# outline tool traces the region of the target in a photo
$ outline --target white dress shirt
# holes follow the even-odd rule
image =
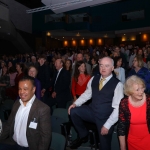
[[[125,80],[125,72],[124,68],[120,67],[119,68],[115,68],[114,70],[116,74],[116,76],[121,82],[122,83],[124,84]]]
[[[57,76],[55,80],[55,85],[57,80],[57,79],[60,73],[63,68],[63,67],[59,69],[57,75]]]
[[[32,105],[36,97],[35,98],[35,94],[26,105],[25,107],[23,103],[20,98],[20,100],[19,100],[21,105],[20,106],[16,114],[15,119],[14,129],[14,133],[13,137],[14,141],[16,141],[17,144],[24,147],[28,147],[28,144],[26,136],[26,132],[27,126],[28,116]]]
[[[108,129],[118,121],[118,116],[119,110],[118,112],[120,102],[123,97],[124,97],[123,90],[123,84],[120,82],[119,82],[116,87],[114,93],[114,95],[112,101],[112,107],[114,108],[113,111],[103,126]],[[92,95],[92,89],[91,84],[93,80],[94,77],[92,77],[89,81],[87,85],[87,87],[85,91],[74,103],[77,107],[81,106],[84,103],[90,99],[91,99]],[[105,81],[103,81],[103,86],[111,79],[112,75],[112,74],[106,78],[105,77]],[[101,81],[101,78],[100,79]]]

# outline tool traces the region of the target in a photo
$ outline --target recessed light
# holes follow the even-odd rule
[[[124,35],[126,35],[125,33]]]
[[[63,36],[63,38],[64,38],[64,37]]]
[[[141,32],[138,33],[141,34]]]

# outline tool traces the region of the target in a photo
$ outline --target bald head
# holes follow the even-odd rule
[[[100,72],[103,78],[106,78],[111,75],[113,70],[114,70],[114,63],[113,59],[112,59],[109,57],[103,57],[103,58],[99,60],[99,66]]]

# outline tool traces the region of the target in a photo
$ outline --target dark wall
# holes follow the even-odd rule
[[[5,40],[0,39],[0,55],[4,54],[9,55],[11,55],[19,53],[21,52],[18,52],[17,48],[12,44],[12,42]]]
[[[26,42],[29,46],[30,48],[31,46],[31,49],[35,50],[35,36],[32,34],[19,30],[17,30],[20,34],[22,37]]]

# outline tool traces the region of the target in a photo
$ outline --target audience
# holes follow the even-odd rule
[[[125,83],[125,87],[130,78],[125,81],[125,77],[129,77],[133,75],[137,75],[135,82],[140,86],[146,87],[143,93],[150,94],[150,73],[148,69],[150,68],[150,47],[148,46],[141,47],[136,45],[125,45],[123,44],[119,46],[117,45],[93,46],[87,47],[57,48],[34,53],[32,52],[28,54],[17,54],[14,56],[9,56],[3,55],[0,61],[1,62],[0,69],[0,99],[10,99],[15,100],[19,98],[18,89],[18,84],[21,78],[25,75],[33,77],[35,84],[35,96],[50,107],[55,106],[58,108],[65,108],[68,101],[73,102],[69,109],[69,113],[71,110],[71,115],[72,121],[77,131],[79,136],[75,142],[74,140],[70,148],[76,148],[87,140],[87,133],[81,121],[86,120],[96,124],[98,131],[101,150],[105,150],[110,149],[110,144],[113,131],[113,126],[117,119],[117,114],[118,108],[121,98],[123,98],[122,87],[122,83]],[[126,147],[131,147],[132,138],[130,132],[123,131],[122,124],[122,119],[119,115],[119,124],[118,128],[121,150],[125,150]],[[131,102],[132,105],[132,99],[137,96],[131,93],[127,97],[127,101],[125,97],[121,102],[120,107],[124,106],[124,102],[129,101],[130,103],[130,97],[132,97]],[[126,108],[121,108],[121,111],[126,111],[131,108],[129,104]],[[92,98],[89,105],[81,105]],[[99,80],[104,77],[106,80],[102,82]],[[134,84],[130,86],[134,89],[135,85]],[[138,142],[133,146],[138,147]],[[129,142],[125,141],[128,136]],[[144,79],[145,85],[141,82]],[[132,116],[130,122],[127,123],[132,123]],[[145,107],[145,103],[141,106]],[[102,83],[105,86],[102,88]],[[26,66],[28,71],[25,70]],[[128,117],[128,114],[124,117]],[[106,145],[105,142],[109,142]],[[123,144],[127,142],[127,145]],[[98,57],[99,59],[99,65],[98,62]],[[126,123],[127,128],[129,127]],[[142,144],[143,149],[145,148]],[[129,118],[125,118],[125,120]]]
[[[132,68],[128,74],[128,77],[133,75],[137,75],[138,76],[144,80],[146,85],[146,91],[144,91],[148,94],[150,94],[150,73],[148,69],[144,67],[144,63],[142,57],[140,56],[135,56],[134,60],[133,61],[133,70]]]
[[[6,93],[8,97],[9,96],[12,100],[16,100],[18,97],[18,84],[20,79],[24,76],[25,66],[21,61],[20,63],[16,63],[16,66],[17,74],[15,78],[15,85],[11,87],[6,89]]]
[[[6,95],[6,87],[7,89],[10,85],[10,78],[8,73],[8,69],[5,65],[2,69],[2,74],[0,78],[0,101],[3,101],[5,99]]]

